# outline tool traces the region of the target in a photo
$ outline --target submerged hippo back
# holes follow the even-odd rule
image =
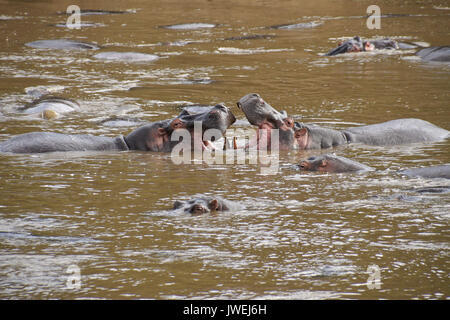
[[[344,130],[344,133],[351,137],[352,142],[358,142],[373,145],[397,145],[402,144],[432,141],[439,141],[449,137],[450,132],[442,128],[436,126],[424,120],[410,118],[412,119],[401,119],[393,120],[378,124],[349,128]]]
[[[62,151],[94,151],[117,150],[129,150],[122,136],[114,138],[94,136],[90,135],[69,135],[57,133],[45,132],[33,132],[16,136],[6,141],[0,143],[0,152],[23,153],[38,153]]]

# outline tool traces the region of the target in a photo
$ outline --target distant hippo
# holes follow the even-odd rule
[[[307,160],[302,160],[298,166],[303,171],[313,171],[335,173],[351,172],[370,171],[374,170],[374,168],[365,165],[347,158],[329,154],[328,154],[308,158]],[[412,177],[435,178],[443,178],[450,179],[450,165],[439,165],[437,166],[432,166],[428,167],[407,169],[398,171],[398,173]]]
[[[417,52],[416,51],[416,55],[420,57],[424,60],[426,61],[445,62],[450,62],[450,46],[442,46],[438,47],[431,47],[422,49]]]
[[[57,115],[58,115],[75,111],[79,111],[80,107],[79,103],[71,99],[47,95],[45,95],[40,98],[35,100],[32,102],[27,104],[19,110],[27,114],[44,114],[44,115],[50,111]]]
[[[200,196],[187,201],[175,201],[173,206],[173,210],[181,210],[185,213],[193,215],[199,215],[212,212],[217,212],[238,210],[240,207],[239,205],[233,202],[224,199],[220,197]]]
[[[332,56],[349,52],[355,52],[372,51],[376,49],[380,50],[381,49],[400,49],[399,44],[394,40],[388,38],[384,39],[370,40],[363,41],[359,36],[353,38],[340,43],[337,48],[333,49],[326,54],[326,56]]]
[[[72,50],[96,50],[100,48],[96,44],[65,39],[57,39],[55,40],[40,40],[27,43],[25,45],[33,48],[46,49],[51,49]]]

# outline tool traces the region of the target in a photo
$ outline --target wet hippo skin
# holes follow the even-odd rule
[[[336,130],[323,127],[295,122],[295,136],[299,149],[319,149],[328,148],[350,143],[363,143],[369,145],[386,146],[412,143],[440,141],[449,137],[450,133],[449,131],[434,125],[424,120],[411,118],[409,119],[397,119],[378,124],[349,128],[342,130]]]
[[[33,132],[20,135],[13,137],[6,141],[0,143],[0,152],[19,153],[40,153],[62,151],[103,151],[112,150],[125,151],[130,150],[153,151],[170,151],[170,147],[169,134],[171,131],[167,121],[153,123],[146,125],[135,130],[126,136],[120,136],[115,138],[90,135],[72,135],[49,132]]]
[[[313,157],[300,161],[298,167],[303,171],[311,171],[335,173],[351,172],[370,171],[375,170],[375,169],[353,160],[343,157],[330,154],[326,154],[314,157]],[[436,178],[443,178],[450,179],[450,165],[438,165],[436,166],[432,166],[420,168],[411,168],[398,171],[398,173],[411,177]]]
[[[150,123],[136,129],[126,136],[121,136],[114,138],[89,135],[70,135],[58,133],[46,132],[35,132],[19,135],[0,143],[0,152],[21,153],[37,153],[61,151],[98,151],[113,150],[124,151],[131,150],[165,152],[170,152],[179,141],[171,141],[171,135],[174,130],[185,129],[192,131],[191,138],[193,144],[197,135],[193,133],[195,122],[200,123],[201,132],[200,133],[202,139],[205,131],[209,129],[216,129],[223,135],[227,128],[236,120],[233,114],[226,106],[219,104],[200,113],[193,115],[182,113],[177,117],[173,119]]]

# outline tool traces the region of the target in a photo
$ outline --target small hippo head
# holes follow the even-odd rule
[[[216,211],[225,211],[229,210],[222,199],[213,197],[199,197],[186,201],[178,201],[178,200],[174,202],[173,210],[183,210],[183,212],[193,215],[199,215]]]
[[[305,171],[316,171],[323,172],[338,173],[356,171],[370,171],[374,169],[360,163],[344,157],[337,156],[333,154],[326,154],[324,155],[317,156],[315,157],[311,157],[306,160],[302,160],[299,165],[300,170]]]
[[[306,160],[302,160],[298,166],[299,166],[300,170],[305,171],[315,171],[326,172],[330,172],[331,167],[329,162],[327,158],[324,156],[318,156],[316,157],[311,157]]]
[[[170,152],[172,147],[170,139],[170,135],[173,130],[174,129],[169,126],[170,122],[166,120],[152,123],[146,125],[138,128],[133,131],[124,138],[130,150],[151,151]]]

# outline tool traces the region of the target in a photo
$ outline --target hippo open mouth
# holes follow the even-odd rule
[[[255,93],[251,93],[244,96],[237,102],[237,106],[243,111],[250,124],[258,126],[256,142],[259,150],[262,144],[267,148],[268,146],[272,144],[272,134],[275,129],[279,130],[279,143],[278,145],[279,149],[291,149],[294,141],[293,134],[294,121],[284,113],[278,111],[262,99],[260,95]]]
[[[212,142],[222,137],[230,126],[237,120],[229,108],[222,104],[218,104],[213,107],[206,107],[204,112],[196,113],[194,114],[186,112],[182,112],[179,116],[171,121],[170,126],[173,130],[180,129],[180,128],[187,129],[191,135],[191,144],[195,150],[199,148],[203,150],[214,150],[215,148]]]

